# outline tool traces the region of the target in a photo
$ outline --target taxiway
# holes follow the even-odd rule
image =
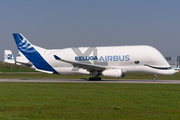
[[[63,82],[72,83],[135,83],[150,84],[180,84],[180,80],[155,80],[157,81],[149,80],[129,80],[121,79],[117,80],[113,79],[107,79],[99,81],[90,81],[87,79],[0,79],[0,82],[60,82],[65,83]]]

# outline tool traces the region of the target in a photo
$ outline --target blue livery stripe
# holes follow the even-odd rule
[[[44,70],[46,71],[50,71],[56,74],[59,74],[53,67],[48,64],[45,60],[39,53],[31,44],[27,39],[20,34],[18,33],[13,33],[13,36],[15,40],[17,47],[19,50],[20,51],[21,51],[28,60],[33,63],[34,66],[38,69]]]

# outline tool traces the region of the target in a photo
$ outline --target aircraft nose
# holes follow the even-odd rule
[[[177,72],[173,69],[169,71],[169,75],[172,75],[176,73]]]

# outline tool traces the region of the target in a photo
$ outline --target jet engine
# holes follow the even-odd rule
[[[102,72],[102,74],[103,76],[108,77],[124,77],[124,74],[122,73],[122,69],[109,69]]]

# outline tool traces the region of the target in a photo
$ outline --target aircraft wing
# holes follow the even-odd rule
[[[103,66],[98,65],[94,65],[85,63],[78,62],[70,61],[62,59],[59,57],[55,55],[54,54],[55,59],[63,62],[69,63],[73,65],[75,67],[86,69],[88,70],[86,71],[97,71],[95,70],[99,71],[103,71],[108,68]]]

